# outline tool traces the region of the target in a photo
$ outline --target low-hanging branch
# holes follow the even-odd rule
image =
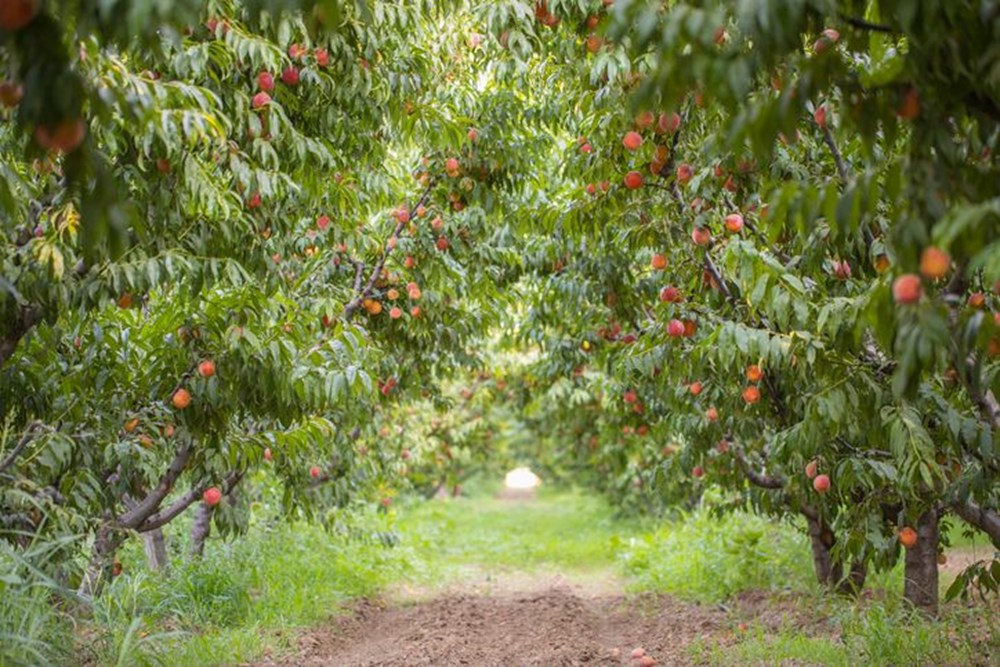
[[[178,516],[201,497],[208,485],[206,482],[191,489],[164,510],[148,517],[136,530],[141,533],[151,531],[164,526]],[[226,476],[223,482],[223,495],[228,495],[244,476],[244,471],[233,471]]]

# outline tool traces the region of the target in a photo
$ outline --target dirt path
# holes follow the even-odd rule
[[[640,665],[630,657],[633,649],[641,647],[661,665],[689,665],[687,646],[699,637],[724,642],[733,635],[733,623],[719,607],[682,603],[658,596],[625,597],[608,578],[572,581],[556,576],[513,575],[427,596],[428,591],[402,591],[393,602],[364,601],[355,605],[353,615],[337,619],[329,626],[301,637],[297,655],[257,665],[364,667],[472,666],[489,667],[600,665]]]

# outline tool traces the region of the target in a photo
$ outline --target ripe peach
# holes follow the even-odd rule
[[[655,270],[662,270],[666,268],[667,264],[667,260],[665,256],[661,254],[657,253],[652,256],[651,267]]]
[[[410,313],[413,318],[417,318],[421,315],[421,310],[419,306],[414,306],[410,308]]]
[[[182,410],[188,407],[191,402],[191,395],[185,388],[178,388],[173,394],[171,400],[173,406],[178,410]]]
[[[324,68],[328,66],[330,61],[330,58],[328,50],[324,48],[319,48],[314,51],[314,55],[316,62],[319,67]]]
[[[756,404],[760,399],[760,391],[757,386],[752,385],[745,388],[742,392],[742,397],[747,404]]]
[[[222,497],[222,492],[216,487],[210,487],[203,492],[203,499],[206,504],[210,506],[218,505]]]
[[[925,248],[921,255],[920,266],[920,272],[923,277],[929,280],[936,280],[944,277],[949,273],[951,265],[951,259],[948,253],[934,246],[930,246]]]
[[[819,128],[824,129],[827,127],[827,114],[825,106],[819,106],[814,112],[813,116],[816,123]]]
[[[888,270],[891,264],[889,258],[883,254],[879,254],[876,258],[874,262],[874,267],[878,273],[883,273]]]
[[[274,78],[271,72],[263,71],[258,74],[257,81],[259,90],[266,93],[269,93],[273,91],[275,86]]]
[[[763,376],[763,372],[759,365],[754,364],[747,367],[746,372],[746,376],[749,381],[755,383],[760,381]]]
[[[967,303],[970,308],[977,309],[982,309],[985,304],[985,296],[983,292],[976,291],[969,295]]]
[[[467,133],[467,137],[470,142],[475,142],[478,138],[478,131],[474,128],[470,128]]]
[[[692,476],[696,478],[700,478],[704,476],[704,470],[702,466],[695,466],[692,470]]]
[[[717,421],[718,417],[718,413],[717,409],[713,406],[708,409],[705,414],[706,419],[711,422]]]
[[[309,471],[310,476],[314,479],[318,479],[321,475],[321,471],[320,467],[316,466],[312,466]]]
[[[43,148],[49,151],[66,153],[71,152],[80,146],[86,133],[86,125],[82,119],[66,119],[61,121],[54,126],[38,125],[35,130],[35,140]]]
[[[0,4],[0,30],[11,32],[20,30],[29,24],[35,17],[38,11],[39,4],[38,0],[3,0]]]
[[[685,332],[685,327],[683,322],[677,319],[671,319],[668,324],[667,331],[668,335],[673,338],[678,338],[684,336]]]
[[[638,132],[630,131],[623,137],[623,144],[625,148],[631,151],[637,150],[643,144],[643,138]]]
[[[682,298],[679,289],[673,286],[666,286],[659,292],[659,297],[662,302],[671,303],[675,303],[680,302]]]
[[[907,526],[899,530],[899,541],[902,546],[908,549],[912,548],[916,545],[918,538],[916,531],[912,528]]]
[[[262,204],[262,196],[260,192],[254,192],[248,201],[247,205],[249,209],[254,209],[259,208]]]
[[[894,299],[897,304],[912,304],[918,302],[922,295],[922,287],[920,277],[914,274],[904,274],[897,278],[893,284],[892,290]]]
[[[624,183],[627,188],[631,190],[637,189],[643,185],[643,178],[640,172],[632,170],[627,173],[624,178]]]
[[[296,86],[300,81],[300,77],[299,70],[293,66],[289,66],[283,70],[281,76],[282,82],[289,86]]]
[[[589,142],[585,142],[580,145],[580,151],[585,154],[591,153],[594,150]]]
[[[265,448],[264,453],[264,459],[267,461],[271,461],[273,460],[273,456],[272,451],[270,448]]]
[[[659,118],[657,128],[660,133],[671,133],[675,132],[680,128],[681,118],[679,114],[675,112],[670,114],[662,113]]]
[[[406,205],[401,205],[394,214],[395,217],[400,224],[405,224],[409,222],[410,218],[410,214],[409,210],[404,206]]]
[[[198,372],[202,377],[207,378],[214,376],[216,372],[215,362],[210,359],[205,359],[198,364]]]
[[[829,489],[831,485],[830,478],[824,474],[816,476],[813,480],[813,486],[815,491],[821,494],[826,493]]]
[[[805,473],[808,479],[813,479],[817,476],[818,468],[818,462],[815,458],[807,463],[805,469]]]
[[[450,244],[447,238],[442,236],[437,239],[436,244],[436,248],[440,251],[446,251]]]
[[[743,216],[738,213],[734,213],[725,217],[724,223],[727,230],[733,233],[737,233],[742,230],[744,223]]]
[[[693,168],[688,164],[685,163],[678,166],[676,172],[676,178],[678,183],[682,185],[686,184],[693,178]]]
[[[597,188],[594,183],[590,183],[585,186],[585,190],[587,194],[593,196],[597,194]]]
[[[711,242],[711,233],[707,228],[699,227],[695,227],[692,231],[692,239],[695,244],[701,246],[708,246]]]
[[[650,111],[643,111],[635,118],[635,126],[641,131],[649,128],[655,123],[655,115]]]
[[[321,231],[325,231],[328,227],[331,221],[331,219],[326,215],[322,215],[317,218],[316,223],[317,228]]]
[[[689,385],[688,389],[692,395],[697,396],[702,392],[703,386],[701,383],[697,381]]]
[[[640,658],[638,662],[640,667],[652,667],[657,664],[656,660],[652,656],[646,655]]]
[[[457,177],[460,172],[460,164],[457,158],[448,158],[445,162],[445,170],[448,176],[453,177]]]
[[[390,309],[389,314],[391,319],[399,319],[402,315],[402,310],[398,307],[394,307]]]

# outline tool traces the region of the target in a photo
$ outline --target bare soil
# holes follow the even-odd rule
[[[258,663],[257,667],[290,666],[384,667],[459,666],[496,667],[543,666],[637,666],[641,662],[631,657],[634,649],[641,648],[660,665],[692,665],[687,648],[698,638],[725,645],[736,641],[739,631],[736,618],[753,618],[771,625],[760,613],[765,609],[776,627],[796,613],[793,608],[752,597],[736,601],[733,609],[677,601],[665,596],[644,595],[631,597],[621,594],[620,583],[599,572],[594,581],[583,579],[572,581],[557,575],[527,575],[493,576],[470,587],[468,578],[461,586],[434,593],[426,590],[400,590],[391,599],[356,602],[351,614],[333,619],[332,625],[301,636],[296,654]]]

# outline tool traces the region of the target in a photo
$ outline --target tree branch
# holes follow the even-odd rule
[[[21,438],[11,451],[0,463],[0,474],[9,467],[13,465],[19,455],[32,441],[34,432],[42,426],[40,422],[35,421],[30,423]]]
[[[883,24],[875,23],[856,17],[848,15],[844,13],[837,13],[840,19],[853,27],[864,30],[889,34],[894,34],[896,31],[890,26]]]
[[[123,528],[134,529],[146,520],[152,513],[156,511],[173,486],[176,480],[185,468],[192,453],[193,448],[190,440],[186,440],[178,449],[173,460],[155,488],[144,498],[119,518],[116,523]]]
[[[363,300],[370,296],[388,257],[392,251],[395,243],[407,223],[397,222],[379,260],[373,269],[367,282],[361,290],[355,289],[356,295],[345,307],[342,316],[345,320],[349,321],[360,306]],[[418,209],[425,204],[436,183],[432,180],[416,204],[410,209],[409,218],[413,219]],[[355,285],[359,284],[357,278],[363,269],[356,266],[357,271]]]
[[[981,507],[970,501],[954,503],[951,508],[963,520],[986,533],[990,538],[996,548],[1000,550],[1000,515],[997,511]]]
[[[148,532],[162,527],[174,519],[200,498],[201,498],[208,484],[204,483],[187,492],[164,510],[152,515],[136,528],[137,532]],[[236,485],[240,482],[244,475],[244,471],[232,471],[225,479],[223,483],[224,489],[222,489],[223,495],[228,495]]]
[[[778,477],[771,476],[764,473],[758,473],[752,469],[742,450],[739,446],[733,445],[732,448],[738,461],[749,480],[755,485],[762,488],[774,490],[779,490],[784,488],[786,484],[785,480]]]

